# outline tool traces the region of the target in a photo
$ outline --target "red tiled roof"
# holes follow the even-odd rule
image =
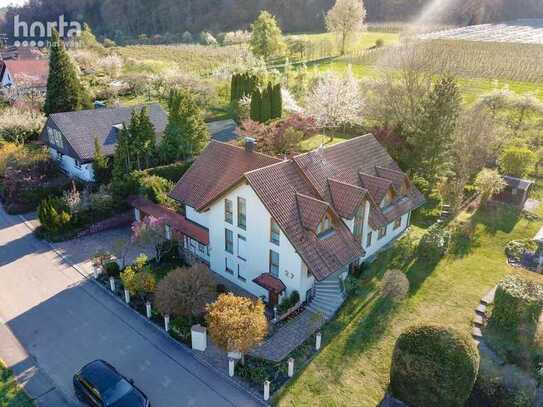
[[[322,220],[329,207],[328,203],[300,193],[296,192],[295,196],[297,201],[300,218],[304,228],[313,232],[316,232],[318,225]]]
[[[346,219],[353,219],[357,210],[367,196],[368,191],[362,188],[333,179],[328,179],[328,183],[332,204],[340,216]]]
[[[3,63],[11,75],[14,81],[17,86],[26,86],[45,87],[47,84],[47,80],[49,72],[49,64],[47,60],[41,60],[24,59],[20,60],[8,60],[0,62],[0,67]],[[3,74],[4,69],[0,69]]]
[[[383,167],[377,165],[375,169],[377,176],[382,178],[390,180],[394,185],[399,193],[403,185],[408,186],[410,185],[408,176],[401,171]]]
[[[203,209],[242,179],[244,173],[256,169],[280,162],[281,160],[262,154],[254,152],[248,152],[243,148],[216,141],[211,141],[191,167],[178,182],[170,194],[171,197],[180,202],[199,210]]]
[[[286,288],[283,282],[278,278],[269,273],[264,273],[259,276],[252,281],[262,287],[276,294],[282,293]]]
[[[382,200],[391,186],[402,186],[397,182],[405,176],[381,144],[377,141],[373,135],[367,134],[324,149],[320,149],[294,157],[294,161],[304,174],[306,178],[316,190],[322,199],[330,203],[338,213],[344,212],[342,206],[343,202],[335,203],[329,185],[329,178],[346,184],[367,189],[369,193],[371,207],[369,221],[374,229],[387,224],[387,219],[379,206]],[[424,197],[416,188],[409,184],[410,188],[407,195],[410,199],[410,204],[403,203],[391,213],[402,215],[420,206],[424,201]],[[393,207],[402,199],[400,195],[397,202],[392,202]]]
[[[391,181],[378,177],[363,173],[359,173],[360,179],[362,186],[366,188],[370,193],[374,199],[376,204],[379,205],[390,189],[393,185]]]
[[[307,181],[295,163],[289,160],[250,172],[245,175],[250,185],[283,231],[300,256],[316,279],[320,281],[362,256],[364,252],[344,223],[340,220],[326,203],[320,200],[314,189]],[[332,211],[334,232],[321,239],[317,238],[316,233],[305,227],[300,212],[300,203],[311,214],[305,222],[312,226],[320,213],[327,208]]]
[[[205,245],[209,245],[209,231],[206,229],[188,220],[182,215],[170,209],[154,203],[142,197],[130,197],[128,201],[130,205],[141,210],[142,212],[155,218],[164,220],[165,223],[169,225],[175,230],[200,242]]]

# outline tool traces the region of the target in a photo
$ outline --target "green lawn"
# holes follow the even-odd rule
[[[4,364],[0,360],[0,407],[31,407],[35,405],[26,394],[17,384],[10,370],[6,368]]]
[[[380,402],[388,386],[390,362],[395,340],[405,328],[415,323],[426,322],[439,323],[470,333],[473,310],[482,296],[507,274],[516,271],[507,265],[504,253],[504,245],[512,239],[532,237],[541,225],[541,222],[530,222],[511,211],[501,210],[497,212],[480,212],[473,215],[462,214],[463,221],[471,222],[475,230],[471,243],[462,245],[455,255],[448,255],[435,266],[416,259],[406,269],[411,285],[410,297],[395,308],[380,300],[378,293],[379,280],[388,266],[382,256],[374,263],[365,278],[362,291],[349,299],[336,318],[325,326],[323,332],[324,348],[309,366],[298,375],[276,400],[279,406],[341,406],[350,405],[374,407]],[[419,235],[422,231],[415,227],[412,233]],[[539,214],[543,215],[543,208],[539,208]]]
[[[355,51],[363,49],[367,49],[373,47],[378,39],[383,39],[385,46],[399,42],[399,34],[395,33],[375,32],[365,32],[359,35],[357,39],[353,40],[349,46],[349,51]],[[337,37],[335,33],[327,33],[318,33],[304,34],[288,35],[286,39],[305,39],[313,42],[337,40]]]

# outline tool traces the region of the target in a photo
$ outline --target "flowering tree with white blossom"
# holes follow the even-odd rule
[[[362,111],[364,104],[360,94],[359,84],[357,79],[354,76],[350,67],[347,70],[346,75],[342,77],[332,72],[326,73],[320,78],[314,88],[306,98],[306,114],[315,118],[318,126],[323,129],[337,129],[345,126],[360,123]]]

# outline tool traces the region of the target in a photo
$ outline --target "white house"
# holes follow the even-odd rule
[[[67,175],[89,182],[94,181],[93,164],[95,153],[95,138],[99,142],[102,154],[106,156],[113,156],[117,145],[117,136],[122,127],[123,123],[128,126],[133,112],[146,108],[158,139],[160,139],[166,127],[168,119],[167,114],[159,104],[150,104],[130,107],[102,108],[72,112],[51,114],[45,125],[40,138],[49,148],[52,158],[58,161],[59,165]],[[238,136],[238,132],[235,122],[229,120],[206,123],[211,138],[227,141],[234,141]]]
[[[50,114],[45,125],[40,138],[49,148],[52,158],[58,161],[60,168],[70,176],[89,182],[94,181],[94,176],[92,163],[95,156],[95,139],[99,142],[102,153],[107,156],[113,156],[117,143],[117,135],[123,123],[129,124],[132,112],[146,108],[158,137],[162,134],[167,124],[167,114],[158,103],[131,107],[107,108],[102,108],[72,112]]]
[[[185,238],[186,247],[209,264],[210,269],[265,300],[270,307],[276,305],[284,295],[297,291],[303,301],[311,302],[309,307],[322,313],[328,317],[332,316],[343,301],[341,279],[351,267],[366,261],[404,232],[409,225],[411,212],[425,201],[422,195],[372,135],[365,135],[328,148],[322,148],[286,161],[255,152],[255,141],[247,138],[245,149],[213,140],[176,185],[170,196],[183,205],[186,221],[208,232],[206,236],[207,246],[190,237]]]

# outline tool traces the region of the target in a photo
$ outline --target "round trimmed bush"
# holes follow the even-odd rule
[[[496,292],[494,306],[491,319],[491,325],[511,334],[515,337],[521,337],[534,336],[537,327],[539,319],[543,310],[543,285],[515,276],[510,276],[499,283]]]
[[[120,273],[120,267],[117,262],[113,261],[110,261],[104,265],[104,270],[107,276],[110,277],[119,277]]]
[[[475,383],[479,366],[479,353],[470,337],[451,328],[432,325],[419,325],[407,329],[397,340],[393,356],[391,371],[391,392],[393,396],[413,407],[456,406],[463,406],[469,397]]]

